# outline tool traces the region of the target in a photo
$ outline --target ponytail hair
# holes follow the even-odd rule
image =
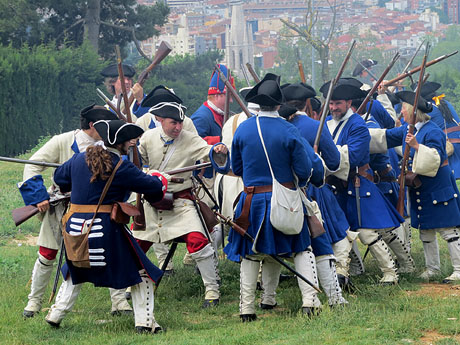
[[[112,158],[109,152],[101,146],[89,146],[86,151],[86,162],[92,174],[90,181],[90,184],[98,179],[103,181],[107,180],[110,176],[113,169],[112,162]]]
[[[446,123],[452,122],[453,120],[453,116],[445,100],[441,99],[438,106],[439,109],[442,114],[443,118],[445,119]]]

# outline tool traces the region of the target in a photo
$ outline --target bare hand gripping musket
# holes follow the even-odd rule
[[[422,69],[422,65],[419,66],[395,78],[385,82],[384,85],[386,86],[390,86],[403,79],[421,70]],[[457,50],[453,52],[439,57],[426,63],[426,64],[425,68],[431,66],[448,58],[458,53],[458,50]]]
[[[250,235],[241,227],[235,223],[228,217],[223,216],[220,212],[214,211],[217,217],[218,217],[226,224],[230,226],[244,238],[248,240],[252,243],[254,242],[254,238]],[[271,257],[281,265],[286,268],[294,274],[299,278],[316,290],[317,292],[321,293],[322,291],[307,278],[298,272],[286,263],[276,255],[270,254],[270,258]]]
[[[407,172],[409,156],[410,152],[410,146],[406,142],[405,146],[401,168],[401,172],[399,178],[399,192],[397,204],[397,210],[402,217],[404,217],[405,191],[405,180]],[[413,134],[415,126],[416,121],[416,117],[418,102],[424,78],[424,73],[427,66],[426,61],[429,49],[429,46],[427,45],[420,70],[419,80],[417,86],[413,108],[412,116],[409,124],[408,133]]]
[[[329,88],[325,102],[324,102],[320,119],[320,123],[317,131],[314,143],[314,149],[317,154],[318,151],[319,143],[321,136],[322,130],[324,126],[329,107],[329,103],[331,98],[334,87],[340,78],[351,56],[353,50],[356,44],[356,40],[353,40],[348,51],[346,56],[342,63],[342,64],[336,76],[330,83]]]
[[[384,79],[396,62],[399,59],[400,55],[399,53],[396,53],[390,63],[380,77],[376,82],[368,93],[365,98],[356,112],[359,114],[361,114],[365,107],[367,103],[374,93],[378,88]]]
[[[248,118],[252,116],[248,109],[244,103],[241,99],[239,95],[225,76],[223,72],[220,69],[218,65],[215,66],[215,67],[219,74],[219,76],[225,84],[226,88],[228,93],[229,91],[235,100],[239,105],[243,111],[244,111]]]

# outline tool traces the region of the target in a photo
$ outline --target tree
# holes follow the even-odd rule
[[[327,0],[332,13],[330,20],[330,24],[329,28],[323,28],[318,21],[318,11],[313,9],[312,4],[312,0],[307,0],[307,11],[305,15],[305,25],[300,26],[288,20],[282,19],[281,20],[286,26],[294,32],[294,35],[304,40],[312,46],[318,52],[321,63],[321,75],[324,82],[329,81],[329,46],[335,32],[336,26],[336,17],[337,9],[335,0],[333,4]]]
[[[122,48],[132,40],[138,45],[138,40],[144,40],[158,34],[158,28],[166,22],[169,10],[165,2],[159,1],[152,6],[140,5],[134,0],[32,0],[28,1],[20,0],[13,3],[7,0],[0,0],[0,23],[5,23],[0,37],[4,45],[10,43],[18,47],[25,42],[34,45],[55,41],[57,45],[65,45],[80,46],[85,38],[89,40],[94,48],[104,57],[113,55],[113,47],[118,43]]]

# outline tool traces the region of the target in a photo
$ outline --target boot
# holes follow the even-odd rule
[[[316,257],[316,265],[321,286],[328,298],[329,305],[342,305],[348,303],[342,295],[342,291],[339,284],[335,266],[334,259],[331,255],[323,255],[325,256]]]
[[[28,297],[28,303],[23,312],[23,316],[26,318],[32,317],[40,311],[44,294],[45,292],[51,276],[55,259],[49,260],[44,257],[40,254],[38,254],[38,257],[35,263],[32,274],[31,281],[31,291]]]
[[[150,332],[157,333],[162,330],[158,323],[155,321],[154,312],[154,294],[153,283],[144,269],[139,271],[142,280],[139,284],[132,286],[131,291],[134,313],[136,331],[139,333]]]
[[[297,272],[301,274],[305,277],[312,283],[318,287],[318,281],[316,271],[315,258],[312,252],[308,251],[305,251],[295,254],[294,259],[295,268]],[[315,308],[315,310],[321,307],[321,303],[317,295],[317,291],[309,285],[299,278],[297,278],[299,287],[302,295],[302,310],[306,310],[303,308]]]
[[[266,257],[268,258],[264,258],[262,265],[262,283],[263,291],[262,293],[260,307],[265,310],[272,309],[276,306],[276,290],[278,286],[279,282],[281,268],[280,264],[275,261],[270,257]]]
[[[252,321],[255,317],[255,298],[255,294],[259,269],[260,265],[259,261],[251,260],[247,258],[241,261],[240,268],[240,316],[244,323],[244,319],[247,318],[252,319],[247,321]],[[244,315],[251,315],[245,318]]]
[[[158,261],[158,266],[160,269],[162,268],[170,249],[171,248],[167,245],[163,243],[153,243],[152,246]],[[172,271],[173,269],[173,262],[174,261],[170,260],[166,268],[166,271]]]
[[[398,232],[399,229],[403,229],[403,226],[401,226],[396,229],[383,231],[381,234],[384,241],[388,245],[395,255],[399,264],[398,273],[410,273],[415,271],[415,264],[408,249],[403,240],[399,237]]]
[[[333,244],[332,246],[335,258],[336,258],[336,272],[341,275],[345,277],[349,276],[350,252],[352,248],[352,242],[346,237],[340,241]]]
[[[398,280],[394,261],[391,255],[385,242],[381,238],[375,230],[371,229],[360,229],[359,236],[362,243],[368,246],[370,252],[377,261],[379,267],[383,274],[383,276],[380,280],[380,283],[385,284],[396,284]]]
[[[111,312],[112,315],[131,314],[133,313],[133,310],[127,301],[127,300],[125,296],[125,289],[117,289],[109,288],[109,290],[111,298],[112,305]]]
[[[425,269],[423,273],[418,277],[425,280],[429,280],[434,277],[440,275],[440,264],[439,249],[437,240],[436,235],[436,230],[420,230],[420,239],[422,242],[424,251],[425,263]]]
[[[457,229],[452,229],[450,230],[444,230],[440,231],[442,238],[447,241],[447,244],[450,255],[453,268],[453,273],[449,276],[444,279],[442,283],[452,283],[460,280],[460,249],[459,234]]]
[[[365,271],[363,260],[356,241],[357,240],[353,241],[352,246],[350,253],[349,273],[349,275],[353,276],[357,276],[363,274]]]
[[[45,319],[50,325],[54,327],[58,327],[63,319],[67,313],[71,311],[77,299],[81,289],[82,284],[74,285],[70,277],[62,283],[59,289],[55,302],[51,307]]]
[[[209,242],[205,247],[198,251],[190,254],[193,259],[196,263],[200,272],[205,288],[205,300],[203,306],[204,307],[214,306],[218,304],[220,295],[219,290],[218,280],[218,276],[216,272],[215,259],[215,253],[212,246]]]

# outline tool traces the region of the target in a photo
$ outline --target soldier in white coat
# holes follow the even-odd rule
[[[175,175],[185,179],[184,184],[169,183],[167,192],[173,193],[174,200],[172,208],[161,205],[153,206],[145,202],[146,231],[135,231],[134,235],[145,252],[154,243],[167,243],[177,240],[184,241],[191,256],[195,261],[202,277],[206,292],[203,308],[218,305],[220,296],[216,266],[216,256],[207,231],[201,221],[195,204],[196,200],[192,192],[192,171]],[[227,154],[228,150],[221,142],[210,146],[199,136],[183,129],[183,124],[185,117],[185,109],[180,98],[165,88],[160,88],[150,96],[156,101],[150,110],[157,117],[162,126],[147,131],[140,140],[139,150],[143,161],[151,170],[167,171],[193,165],[199,160],[210,160],[216,170],[222,173],[228,172],[230,161],[226,158],[224,164],[217,164],[212,157],[213,153],[220,153]]]
[[[64,197],[60,192],[58,187],[54,184],[47,190],[44,184],[42,174],[46,167],[35,165],[25,165],[23,176],[23,181],[17,184],[26,205],[36,205],[40,212],[42,220],[38,241],[39,250],[37,259],[34,266],[31,279],[31,290],[28,296],[28,302],[23,312],[23,317],[28,318],[35,316],[41,309],[43,297],[51,276],[55,259],[62,242],[61,227],[61,219],[65,211],[65,201],[57,202],[50,205],[50,198],[57,199]],[[116,119],[116,115],[102,107],[93,105],[82,110],[80,114],[81,118],[81,129],[67,132],[53,137],[30,158],[32,160],[53,163],[63,163],[69,159],[76,153],[84,152],[88,146],[92,145],[100,138],[92,124],[99,120],[107,120]],[[112,304],[112,314],[132,311],[121,290],[110,289]]]

